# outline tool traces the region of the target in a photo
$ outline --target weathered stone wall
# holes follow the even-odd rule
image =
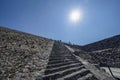
[[[118,36],[114,36],[103,40],[99,41],[86,45],[82,47],[85,51],[93,51],[102,50],[110,48],[115,48],[120,47],[120,35],[116,35]]]
[[[93,60],[97,63],[98,63],[102,66],[107,66],[116,67],[120,67],[120,35],[116,35],[118,36],[113,36],[113,37],[102,40],[94,43],[83,46],[83,50],[90,52],[92,52],[90,54],[93,58]]]
[[[43,73],[50,55],[54,41],[52,40],[41,37],[36,36],[29,34],[14,30],[9,29],[2,27],[0,27],[0,80],[34,80],[37,75],[42,76]]]
[[[111,48],[110,49],[102,50],[95,51],[90,54],[90,55],[94,57],[94,60],[95,62],[101,64],[99,65],[104,67],[107,66],[116,67],[120,67],[120,48],[113,48],[115,49]]]

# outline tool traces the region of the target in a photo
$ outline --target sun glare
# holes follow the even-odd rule
[[[75,23],[79,22],[82,18],[82,12],[79,10],[73,10],[71,11],[69,16],[71,21]]]

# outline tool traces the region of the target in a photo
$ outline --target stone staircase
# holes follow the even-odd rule
[[[42,78],[42,79],[43,80],[98,80],[89,70],[85,68],[83,64],[79,61],[72,55],[71,55],[69,50],[63,45],[59,43],[55,42],[57,43],[54,43],[54,46],[51,54],[49,58],[49,61],[44,74]],[[36,80],[41,80],[41,79],[37,78]]]

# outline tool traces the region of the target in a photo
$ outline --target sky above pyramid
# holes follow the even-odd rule
[[[50,38],[57,40],[61,40],[65,42],[69,42],[76,44],[83,45],[96,41],[115,35],[120,34],[120,0],[0,0],[0,25],[3,26],[14,29],[33,34],[45,37]],[[74,22],[70,20],[70,15],[73,10],[78,10],[83,15],[80,15],[81,20],[78,20],[78,21],[74,23]],[[75,19],[74,17],[71,19]]]

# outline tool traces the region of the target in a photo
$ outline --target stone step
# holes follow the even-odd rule
[[[68,55],[64,54],[53,54],[50,56],[48,56],[52,58],[57,57],[75,57],[69,54]]]
[[[86,68],[83,66],[84,65],[80,66],[77,68],[78,67],[74,67],[67,71],[62,74],[62,77],[73,73],[80,70]]]
[[[81,77],[87,75],[89,72],[90,74],[90,71],[84,68],[81,70],[79,70],[71,74],[65,76],[61,78],[56,79],[58,80],[76,80]]]
[[[57,60],[62,60],[67,59],[63,57],[61,58],[49,58],[49,61],[53,61],[54,59],[54,61]]]
[[[61,71],[60,71],[46,75],[43,76],[43,80],[54,80],[58,78],[60,78],[73,73],[82,69],[84,69],[84,66],[79,66],[81,67],[75,67],[71,68]]]
[[[55,57],[53,58],[49,58],[50,62],[52,60],[61,60],[68,59],[75,60],[73,58],[65,57]]]
[[[58,67],[65,65],[68,65],[74,63],[80,63],[76,61],[68,61],[70,62],[61,63],[51,64],[46,67],[48,68],[52,68],[55,67],[53,68]]]
[[[92,80],[92,77],[95,76],[91,73],[88,73],[88,74],[82,77],[81,77],[78,79],[76,80]]]
[[[45,70],[45,74],[48,74],[60,71],[71,68],[72,67],[78,67],[82,65],[81,63],[72,63],[74,64],[65,65],[55,68],[47,69]]]
[[[59,58],[60,57],[60,58],[64,57],[68,57],[73,58],[74,56],[69,55],[71,56],[66,56],[62,55],[62,56],[53,56],[49,58],[57,58],[55,57]]]
[[[48,65],[50,64],[54,64],[58,63],[71,61],[70,59],[66,59],[62,60],[56,60],[50,61],[49,60]]]
[[[61,57],[74,57],[70,55],[59,55],[55,54],[57,55],[50,56],[50,58],[53,58],[58,57],[56,58]]]

